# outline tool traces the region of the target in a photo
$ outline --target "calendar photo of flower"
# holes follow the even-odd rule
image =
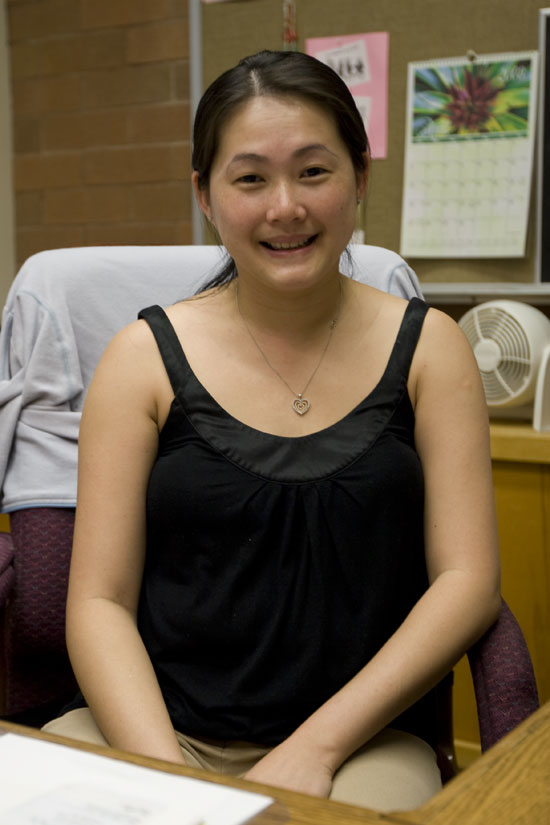
[[[433,65],[416,69],[414,76],[412,131],[413,141],[454,140],[464,138],[526,136],[529,124],[529,108],[531,80],[531,59],[513,61],[500,61],[488,63],[463,63],[455,65]]]

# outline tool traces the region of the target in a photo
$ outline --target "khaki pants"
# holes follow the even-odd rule
[[[441,780],[433,750],[422,740],[410,734],[388,728],[381,732],[349,758],[335,774],[330,799],[382,811],[409,810],[422,805],[441,788]],[[270,749],[244,742],[217,742],[190,737],[177,732],[178,737],[187,766],[238,777],[250,770]],[[87,707],[71,711],[44,726],[42,730],[93,744],[108,745]]]

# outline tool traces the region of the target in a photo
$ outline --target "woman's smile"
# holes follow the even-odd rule
[[[296,252],[311,247],[318,236],[317,234],[301,238],[289,237],[291,238],[265,240],[260,242],[262,246],[273,252]]]

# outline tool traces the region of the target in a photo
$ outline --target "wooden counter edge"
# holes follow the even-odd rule
[[[547,756],[550,751],[550,703],[546,703],[527,719],[484,754],[472,765],[449,782],[442,790],[427,803],[414,811],[392,814],[391,822],[399,822],[403,825],[474,825],[497,822],[501,825],[515,825],[520,822],[532,825],[546,825],[550,820],[550,763]]]
[[[492,420],[490,424],[491,454],[492,459],[496,460],[545,464],[550,464],[550,432],[536,432],[531,425],[520,422],[499,422]]]

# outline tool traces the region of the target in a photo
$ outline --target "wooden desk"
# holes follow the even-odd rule
[[[428,803],[415,811],[394,815],[390,820],[411,825],[509,825],[548,825],[550,818],[550,702],[546,704],[446,786]]]
[[[541,709],[450,783],[426,805],[411,812],[384,814],[275,788],[210,774],[197,770],[90,745],[80,745],[71,740],[15,725],[0,722],[0,732],[11,732],[37,737],[168,772],[267,794],[275,799],[274,804],[248,822],[252,825],[382,825],[494,825],[520,825],[549,825],[550,810],[550,702]]]

